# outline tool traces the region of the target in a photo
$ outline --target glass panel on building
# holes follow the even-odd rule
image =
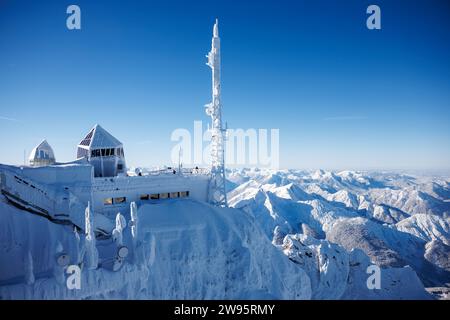
[[[188,197],[189,193],[189,191],[184,191],[180,192],[180,197]]]
[[[114,198],[114,203],[116,204],[125,203],[126,201],[126,197],[116,197],[118,198]]]

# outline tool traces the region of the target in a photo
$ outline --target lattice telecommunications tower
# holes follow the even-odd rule
[[[227,206],[227,201],[225,181],[225,149],[226,128],[223,127],[222,122],[220,77],[220,41],[218,27],[218,22],[217,18],[213,28],[213,34],[211,51],[207,55],[208,60],[207,65],[211,67],[212,71],[212,102],[205,106],[207,115],[211,116],[212,124],[210,128],[211,136],[211,177],[209,193],[210,203],[220,206]]]

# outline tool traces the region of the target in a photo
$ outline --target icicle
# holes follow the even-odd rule
[[[133,247],[132,250],[133,258],[132,258],[137,265],[141,261],[143,261],[141,252],[139,244],[137,237],[138,237],[138,225],[139,221],[137,211],[137,206],[135,202],[131,202],[130,207],[131,222],[130,222],[132,238]]]
[[[78,264],[81,263],[82,259],[82,250],[81,241],[79,233],[76,226],[75,228],[74,226],[73,233],[74,231],[75,245],[75,253],[74,260],[72,260]]]
[[[29,285],[30,285],[34,284],[35,280],[34,272],[33,259],[32,255],[30,250],[28,250],[24,258],[25,278],[25,283]]]
[[[93,214],[91,214],[90,203],[88,201],[88,205],[85,211],[85,234],[86,258],[87,268],[92,269],[96,269],[98,266],[98,252],[96,246],[96,240],[94,232],[94,223]]]
[[[135,242],[137,238],[138,234],[138,224],[137,207],[135,202],[131,202],[130,206],[131,218],[131,231],[133,239],[133,242]]]
[[[112,236],[118,247],[122,246],[123,244],[123,235],[122,237],[123,230],[126,226],[126,222],[124,217],[119,213],[116,216],[116,224],[115,228],[112,232]]]

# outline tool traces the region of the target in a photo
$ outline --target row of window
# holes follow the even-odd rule
[[[110,205],[117,204],[121,204],[126,202],[126,197],[118,197],[116,198],[105,198],[104,201],[104,205]]]
[[[180,192],[158,193],[154,194],[144,194],[140,196],[140,199],[143,200],[155,200],[162,199],[175,198],[188,197],[189,195],[189,191],[182,191]]]
[[[37,158],[42,159],[50,159],[50,154],[46,151],[39,149],[41,150],[38,150]]]
[[[182,191],[180,192],[156,193],[157,194],[144,194],[140,196],[141,201],[142,200],[156,200],[160,199],[177,198],[189,197],[189,191]],[[106,205],[121,204],[126,202],[126,197],[118,197],[114,198],[105,198],[104,201],[104,205]]]
[[[91,150],[91,157],[101,157],[118,155],[123,157],[124,155],[124,153],[123,148],[108,148],[104,149],[99,149]]]

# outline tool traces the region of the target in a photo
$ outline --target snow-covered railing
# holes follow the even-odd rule
[[[167,167],[167,168],[152,170],[145,170],[141,171],[137,169],[138,172],[128,172],[129,177],[130,176],[154,176],[165,175],[180,174],[180,170],[178,168],[172,167]],[[197,168],[182,168],[181,170],[181,174],[186,175],[206,175],[210,174],[210,169],[208,168],[201,168],[195,167]]]
[[[53,217],[57,205],[56,201],[49,196],[49,191],[44,187],[29,179],[22,177],[19,173],[2,168],[0,168],[1,184],[0,183],[1,192],[11,201],[30,210]]]

